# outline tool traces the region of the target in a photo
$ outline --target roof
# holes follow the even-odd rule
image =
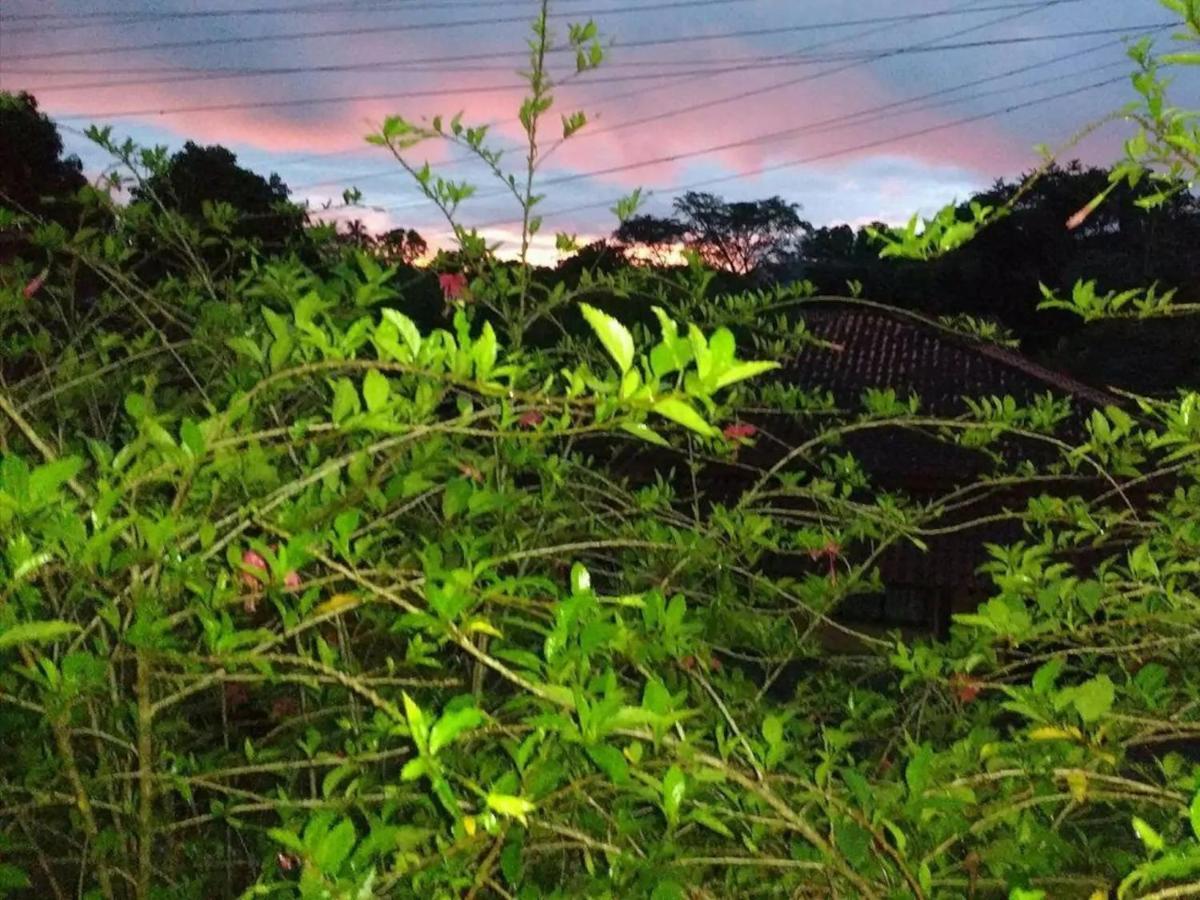
[[[953,414],[963,411],[962,396],[1010,395],[1024,401],[1046,391],[1069,396],[1090,406],[1116,405],[1118,401],[1109,394],[1035,362],[1016,351],[967,336],[903,311],[885,312],[876,308],[840,307],[807,311],[803,316],[811,334],[827,344],[806,347],[776,375],[782,380],[808,388],[830,389],[841,403],[855,403],[867,388],[894,388],[901,397],[913,392],[920,396],[926,411],[936,414]]]

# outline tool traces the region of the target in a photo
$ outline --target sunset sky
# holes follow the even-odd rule
[[[646,211],[666,213],[674,193],[693,187],[740,200],[778,194],[803,205],[803,216],[818,224],[903,219],[1025,170],[1036,161],[1035,145],[1064,143],[1078,129],[1132,99],[1123,39],[1170,20],[1156,0],[916,0],[901,4],[886,0],[557,0],[552,21],[561,36],[568,22],[595,19],[612,47],[607,65],[559,88],[557,109],[586,109],[595,121],[545,163],[547,228],[593,236],[612,230],[611,201],[638,185],[654,191]],[[177,147],[186,140],[227,145],[250,169],[279,172],[299,200],[339,202],[343,188],[357,184],[371,210],[354,212],[374,230],[403,224],[435,240],[445,228],[382,150],[363,144],[363,134],[389,112],[412,118],[463,111],[467,122],[495,122],[495,143],[514,149],[506,161],[520,166],[515,115],[522,92],[516,74],[534,0],[5,0],[0,10],[0,89],[29,90],[62,126],[107,122],[139,142]],[[515,211],[478,166],[459,163],[462,153],[431,145],[414,151],[413,161],[451,162],[444,174],[475,179],[482,195],[468,203],[464,220],[503,240]],[[1123,127],[1116,124],[1085,140],[1071,155],[1103,163],[1118,153]],[[69,129],[66,144],[95,172],[105,160]],[[554,56],[554,71],[571,74],[571,58]]]

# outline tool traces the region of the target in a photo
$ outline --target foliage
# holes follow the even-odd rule
[[[38,108],[36,101],[32,96],[23,93],[19,95],[0,94],[0,200],[6,206],[45,216],[58,213],[55,218],[61,218],[63,200],[70,200],[86,183],[80,161],[75,157],[62,158],[63,144],[56,128]]]
[[[741,275],[765,274],[768,269],[781,263],[796,250],[802,236],[811,227],[799,217],[797,206],[778,197],[754,201],[727,201],[708,193],[690,191],[673,201],[676,217],[636,216],[623,221],[613,236],[618,243],[632,249],[649,250],[653,261],[677,245],[684,245],[711,266]]]
[[[1200,598],[1200,395],[1073,406],[1061,398],[970,397],[953,416],[884,388],[847,403],[772,380],[773,362],[812,348],[801,313],[828,301],[811,282],[727,295],[696,254],[672,273],[581,268],[571,286],[499,260],[455,216],[472,192],[408,158],[417,142],[438,137],[473,148],[509,184],[524,221],[523,254],[540,227],[534,176],[554,88],[543,62],[553,44],[544,3],[534,29],[522,124],[529,141],[524,178],[508,174],[477,127],[391,118],[374,134],[455,223],[459,253],[439,260],[448,310],[432,327],[419,326],[406,283],[389,260],[305,236],[284,249],[241,238],[208,214],[193,222],[156,195],[166,156],[94,132],[145,197],[123,206],[102,189],[84,193],[77,230],[10,208],[0,222],[48,259],[45,271],[19,259],[0,268],[4,328],[0,354],[0,733],[19,736],[0,760],[0,892],[59,897],[822,897],[1173,897],[1196,891],[1200,872],[1197,668]],[[990,596],[957,614],[946,639],[857,628],[840,613],[881,586],[880,558],[893,546],[930,547],[945,533],[970,535],[998,519],[1020,525],[1020,539],[987,547]],[[900,433],[979,459],[933,495],[880,484],[856,450]],[[1107,312],[1163,312],[1146,292],[1120,302],[1084,285],[1067,303]],[[598,32],[589,23],[567,31],[577,70],[602,62]],[[1151,89],[1143,115],[1167,136],[1154,155],[1180,145]],[[147,270],[144,247],[172,260],[171,273]],[[564,138],[587,123],[574,111],[560,119]],[[79,268],[96,282],[80,297]]]
[[[191,219],[212,218],[223,215],[216,208],[225,207],[233,212],[229,217],[233,232],[240,237],[257,239],[272,247],[280,247],[290,239],[296,237],[304,218],[302,211],[288,203],[289,190],[278,175],[273,173],[267,178],[238,166],[236,156],[224,147],[214,146],[202,147],[189,140],[182,149],[154,169],[144,183],[136,185],[132,192],[135,200],[152,200]]]

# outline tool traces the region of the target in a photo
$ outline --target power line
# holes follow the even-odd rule
[[[8,62],[42,59],[59,59],[67,57],[105,55],[153,50],[194,48],[223,45],[392,33],[412,31],[528,22],[528,17],[522,16],[394,26],[320,30],[278,35],[254,35],[134,44],[114,47],[86,48],[62,51],[47,51],[7,55]],[[933,18],[940,13],[910,14],[867,19],[851,19],[801,25],[768,27],[670,38],[653,38],[621,43],[616,45],[624,48],[686,44],[728,39],[825,30],[890,22],[908,22],[920,17]],[[665,9],[725,5],[731,2],[749,2],[749,0],[674,0],[674,2],[612,8],[595,13],[605,15],[642,12]],[[526,59],[527,54],[519,50],[485,54],[445,55],[408,60],[412,63],[441,63],[504,58]],[[1011,9],[1037,8],[1046,3],[1028,2],[998,6],[992,9]],[[970,10],[975,13],[988,11],[981,7]],[[567,48],[557,48],[557,52],[574,52]]]
[[[546,186],[658,164],[673,162],[741,147],[761,144],[798,136],[832,131],[863,124],[873,124],[882,120],[990,97],[998,93],[1026,90],[1052,82],[1061,81],[1064,76],[1056,75],[1023,84],[1003,87],[947,99],[937,99],[975,87],[1009,78],[1121,45],[1122,41],[1109,41],[1096,46],[936,90],[919,95],[736,141],[591,172],[586,175],[568,175],[542,182]],[[303,191],[324,185],[347,184],[356,186],[362,182],[399,174],[394,165],[389,169],[351,176],[344,179],[305,183],[291,187],[295,191]],[[1070,73],[1072,76],[1093,74],[1127,64],[1124,59]],[[476,199],[507,195],[507,191],[498,190],[474,194]],[[444,164],[442,168],[458,162],[466,162],[476,157],[466,156]],[[391,212],[403,207],[387,207]]]
[[[101,81],[42,87],[37,90],[85,89],[233,78],[265,77],[283,75],[401,69],[410,70],[416,66],[433,66],[438,71],[457,71],[474,62],[474,71],[512,71],[512,64],[483,61],[504,57],[527,58],[518,52],[452,57],[425,58],[414,60],[380,60],[310,66],[266,67],[205,67],[191,68],[183,66],[122,67],[106,67],[102,70],[57,67],[34,69],[22,68],[16,75],[140,75],[163,74],[169,77],[143,80]],[[883,20],[851,20],[844,22],[827,22],[815,27],[832,29],[870,21],[883,26],[867,32],[873,34],[893,26],[939,18],[975,15],[989,11],[1040,8],[1045,5],[1045,0],[1028,0],[1024,2],[955,8],[889,17]],[[612,66],[642,67],[670,65],[696,65],[696,61],[624,60],[606,64]],[[707,64],[734,65],[777,57],[751,55],[721,59],[708,59]],[[633,44],[616,44],[621,47],[638,46]]]
[[[839,37],[832,37],[809,43],[788,53],[777,54],[776,58],[799,57],[816,50],[864,39],[885,30],[891,30],[895,27],[891,23],[864,29],[859,29]],[[592,107],[606,105],[631,96],[636,96],[699,79],[677,77],[677,72],[667,77],[672,79],[668,85],[650,89],[637,89],[603,97],[590,103]],[[336,151],[328,154],[316,154],[304,157],[299,160],[304,162],[347,155],[345,151]],[[953,8],[953,11],[966,11],[988,2],[988,0],[967,0],[965,6]],[[476,158],[469,154],[442,164],[442,168]],[[494,120],[486,124],[486,128],[492,128],[513,120]],[[746,61],[754,57],[742,57],[739,62]],[[392,174],[395,170],[389,170],[388,174]]]
[[[131,110],[117,110],[57,117],[64,120],[105,119],[243,110],[310,106],[361,101],[402,99],[454,95],[469,95],[511,91],[523,88],[521,82],[470,88],[438,88],[409,91],[212,104],[204,104],[167,108],[147,108]],[[901,47],[870,54],[834,55],[821,60],[804,60],[805,63],[838,59],[853,60],[855,64],[910,54],[1025,44],[1127,32],[1131,28],[1139,30],[1151,30],[1164,27],[1164,23],[1152,23],[1144,25],[1074,31],[1047,35],[1025,36],[922,47]],[[850,65],[836,70],[829,70],[729,96],[713,99],[674,110],[597,129],[580,136],[592,136],[732,102],[843,71]],[[615,83],[646,80],[644,74],[593,78],[587,84]],[[782,62],[727,68],[714,73],[701,69],[700,75],[723,74],[729,72],[778,67]],[[674,77],[684,73],[668,73]]]
[[[1024,90],[1061,80],[1062,76],[1054,76],[1032,82],[929,103],[924,102],[980,84],[1000,80],[1035,69],[1067,61],[1071,58],[1111,47],[1115,41],[1088,50],[1025,66],[1005,72],[898,101],[864,109],[819,121],[708,147],[553,178],[540,182],[541,187],[549,187],[621,172],[632,171],[654,165],[676,162],[748,146],[754,146],[805,135],[827,133],[850,127],[871,125],[897,116],[980,99],[1000,93]],[[1087,69],[1075,74],[1092,74],[1125,64],[1122,60]],[[505,191],[495,190],[474,195],[478,199],[487,199],[503,195]],[[407,204],[386,207],[387,212],[395,212],[418,204]]]
[[[156,50],[166,50],[312,39],[319,39],[430,31],[472,27],[489,27],[508,24],[529,24],[530,15],[520,15],[384,26],[379,25],[349,28],[312,30],[283,34],[247,35],[154,42],[95,48],[81,48],[59,51],[45,51],[8,55],[8,60],[56,59],[75,56],[92,56]],[[598,11],[568,12],[553,12],[549,15],[554,18],[588,16],[594,14],[612,15],[677,9],[728,5],[732,3],[756,2],[753,0],[669,0],[664,2],[618,7]]]
[[[605,125],[580,134],[580,138],[589,138],[723,106],[826,78],[860,66],[863,62],[874,63],[901,57],[934,53],[950,50],[979,49],[994,47],[1027,44],[1117,33],[1126,34],[1126,28],[1092,30],[1045,35],[1024,36],[944,43],[939,42],[959,37],[1005,23],[1033,12],[1078,0],[1049,0],[1037,9],[1013,14],[968,27],[912,45],[876,51],[860,60],[778,81],[762,86],[699,101],[664,112],[654,113]],[[1136,26],[1140,29],[1162,27],[1161,23],[1156,26]]]
[[[673,192],[684,192],[772,172],[849,155],[975,123],[1127,81],[1125,75],[1092,83],[988,112],[965,117],[948,122],[835,150],[757,168],[748,173],[741,173],[704,179],[672,188]],[[546,212],[544,217],[565,215],[613,205],[621,198],[613,198]],[[520,219],[506,219],[487,222],[477,226],[479,230],[520,223]]]
[[[389,3],[377,2],[367,4],[353,3],[320,2],[298,6],[285,5],[279,6],[238,7],[212,10],[168,11],[131,10],[127,11],[84,12],[69,14],[34,14],[0,15],[0,22],[39,22],[52,24],[55,31],[91,28],[110,20],[116,24],[136,24],[169,21],[286,14],[291,15],[369,14],[431,9],[495,7],[513,8],[513,0],[440,0],[429,2],[410,0],[393,0]],[[7,29],[7,34],[41,32],[47,29],[38,25]],[[592,2],[592,0],[555,0],[556,5],[581,2]]]

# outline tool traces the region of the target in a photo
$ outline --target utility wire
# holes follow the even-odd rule
[[[710,178],[671,188],[672,192],[685,192],[745,178],[828,160],[886,146],[1020,111],[1127,81],[1126,75],[1091,83],[1087,85],[1018,103],[984,113],[964,117],[947,122],[835,150],[758,167],[751,171]],[[621,198],[609,199],[546,212],[543,217],[560,216],[602,207],[610,207]],[[479,230],[521,223],[519,219],[495,220],[476,226]]]
[[[154,50],[171,50],[225,45],[383,34],[465,27],[479,27],[529,22],[526,16],[392,26],[317,30],[289,34],[255,35],[147,43],[56,51],[43,51],[7,55],[7,62],[127,53]],[[808,32],[882,23],[912,21],[914,16],[936,17],[936,13],[910,14],[786,26],[777,26],[665,38],[651,38],[626,42],[616,45],[624,48],[686,44],[747,37],[772,36],[787,33]],[[675,0],[671,2],[611,8],[597,13],[607,15],[704,6],[724,6],[732,2],[748,2],[748,0]],[[408,60],[413,63],[457,62],[504,58],[526,59],[527,53],[518,50],[484,54],[444,55]],[[1025,2],[999,6],[1000,10],[1045,6],[1045,3]],[[571,48],[556,48],[556,52],[572,53]],[[984,12],[985,8],[979,7],[970,12]],[[572,15],[587,16],[586,11]]]
[[[997,94],[1026,90],[1062,80],[1064,76],[1060,73],[1030,82],[1001,87],[957,97],[945,97],[974,87],[1006,79],[1121,45],[1122,41],[1109,41],[1097,46],[1011,69],[904,99],[865,108],[809,123],[718,145],[594,171],[585,176],[575,175],[562,176],[541,183],[546,186],[658,164],[674,162],[747,146],[753,146],[805,135],[825,133],[859,125],[874,125],[883,120],[991,97]],[[292,185],[292,191],[305,191],[328,185],[357,185],[363,182],[398,175],[398,169],[394,166],[387,169],[336,179]],[[1071,76],[1091,75],[1125,65],[1125,59],[1111,62],[1072,72]],[[496,190],[477,193],[475,199],[506,195],[507,191]],[[453,160],[439,167],[443,169],[460,160]],[[387,207],[391,212],[402,207]],[[462,162],[476,158],[468,155]]]
[[[864,29],[859,29],[839,37],[829,37],[806,45],[788,53],[778,54],[774,58],[800,57],[813,51],[846,43],[856,42],[886,30],[895,30],[891,23]],[[699,79],[677,77],[679,73],[671,73],[667,78],[671,79],[668,84],[648,90],[643,88],[606,96],[590,102],[587,106],[592,107],[607,105],[632,96],[639,96],[655,90],[664,89]],[[302,157],[297,162],[305,162],[347,155],[345,151],[336,151],[328,154],[318,154]],[[476,159],[474,154],[468,154],[443,164],[441,168]],[[964,7],[953,8],[964,11],[987,2],[989,0],[968,0]],[[493,120],[485,125],[490,129],[514,120]],[[754,58],[743,57],[741,61]],[[389,174],[395,172],[393,167]]]
[[[329,2],[325,1],[302,5],[238,7],[208,10],[170,11],[154,11],[142,10],[41,14],[0,14],[0,22],[31,22],[48,23],[56,31],[90,28],[110,21],[116,24],[136,24],[186,20],[271,15],[350,15],[401,12],[430,9],[496,7],[513,8],[514,0],[433,0],[395,0],[362,4]],[[19,33],[42,32],[50,29],[40,25],[6,29],[7,34]],[[555,0],[556,5],[594,1],[590,0]]]
[[[271,6],[232,6],[215,10],[162,11],[158,10],[113,10],[85,12],[31,13],[0,13],[0,22],[41,22],[53,24],[56,31],[78,22],[81,28],[92,28],[97,22],[112,19],[121,24],[132,22],[165,22],[169,20],[221,18],[240,16],[325,16],[331,13],[353,14],[401,12],[412,10],[443,10],[447,8],[512,7],[512,0],[374,0],[370,2],[338,2],[334,0],[318,0],[310,4]],[[560,6],[595,0],[554,0],[554,5]]]
[[[402,99],[453,95],[457,96],[511,91],[525,87],[522,83],[465,88],[438,88],[411,91],[301,98],[126,110],[115,110],[57,117],[66,120],[105,119],[243,110],[314,106],[332,103]],[[1046,35],[1026,36],[923,47],[903,47],[867,54],[859,53],[828,58],[851,60],[853,65],[900,56],[941,51],[1027,44],[1092,36],[1126,33],[1130,30],[1152,30],[1163,27],[1165,23],[1150,23],[1119,28],[1092,29]],[[823,70],[818,73],[703,102],[642,118],[613,124],[580,136],[592,136],[722,105],[833,74],[835,70]],[[644,75],[595,77],[586,84],[612,83],[644,80]],[[751,70],[749,66],[702,73],[708,75]],[[836,70],[844,71],[849,65]]]
[[[142,80],[96,81],[44,87],[39,90],[84,89],[234,78],[251,78],[284,75],[385,70],[410,70],[415,66],[430,66],[436,71],[460,71],[468,65],[475,71],[513,71],[513,64],[486,61],[507,56],[518,56],[522,61],[527,57],[521,53],[476,54],[470,58],[456,57],[425,58],[414,60],[380,60],[310,66],[260,67],[189,67],[175,66],[82,68],[22,68],[17,74],[30,75],[165,75],[169,77]],[[939,18],[971,15],[1000,10],[1041,9],[1047,0],[1025,0],[1025,2],[954,8],[886,17],[882,20],[851,20],[844,22],[827,22],[815,27],[830,29],[871,22],[881,26],[867,32],[873,34],[900,25]],[[694,60],[625,60],[606,64],[610,66],[644,67],[670,65],[698,65]],[[758,55],[709,60],[705,63],[720,65],[735,65],[781,58],[790,54]],[[617,43],[617,47],[635,46]],[[655,8],[643,6],[642,10]]]

